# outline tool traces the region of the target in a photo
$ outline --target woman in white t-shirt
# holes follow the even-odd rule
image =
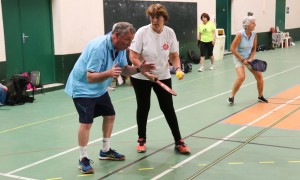
[[[146,14],[150,19],[150,24],[142,27],[137,31],[130,47],[130,59],[134,66],[139,66],[143,60],[147,60],[147,62],[156,64],[156,69],[150,73],[146,73],[142,72],[135,75],[131,76],[131,81],[135,91],[137,103],[137,114],[136,114],[138,130],[138,141],[137,152],[146,152],[146,132],[147,120],[150,108],[150,104],[151,90],[153,89],[156,94],[161,109],[172,132],[175,142],[175,150],[180,153],[185,154],[189,153],[189,149],[185,144],[181,137],[176,114],[174,109],[172,96],[158,85],[154,82],[156,78],[166,84],[167,86],[172,87],[171,76],[169,69],[169,62],[179,71],[181,71],[180,60],[178,53],[178,44],[176,36],[173,29],[164,25],[168,18],[168,13],[165,7],[160,4],[152,4],[147,9]]]

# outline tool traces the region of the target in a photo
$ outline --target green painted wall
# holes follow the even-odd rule
[[[228,50],[230,49],[230,46],[233,39],[231,39],[231,0],[216,0],[216,28],[220,29],[224,29],[226,37],[225,45],[225,49]]]
[[[56,55],[55,58],[55,66],[56,82],[65,84],[72,69],[77,60],[80,55],[81,54],[72,54],[68,55]]]
[[[271,32],[265,32],[263,33],[259,33],[257,34],[258,42],[257,40],[257,45],[265,45],[267,47],[272,47],[272,37]]]
[[[286,32],[289,32],[290,37],[292,37],[293,41],[300,41],[300,28],[296,28],[294,29],[286,29]]]
[[[55,58],[55,73],[56,77],[55,82],[57,83],[61,83],[65,84],[70,73],[80,54],[78,52],[78,54],[60,55],[56,55]],[[2,61],[4,62],[0,62],[0,83],[2,80],[6,80],[10,78],[6,73],[6,61]]]
[[[275,18],[275,26],[278,26],[280,30],[281,31],[285,31],[285,14],[286,0],[276,0],[276,8],[275,15],[276,13]]]
[[[1,62],[0,63],[0,82],[4,79],[6,79],[6,63],[7,62],[3,61]]]

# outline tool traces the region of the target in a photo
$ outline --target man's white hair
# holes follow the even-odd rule
[[[117,22],[119,23],[115,23],[112,28],[112,33],[118,32],[119,33],[122,35],[123,35],[128,32],[132,33],[133,35],[136,31],[132,24],[131,24],[127,22]]]
[[[255,21],[255,17],[253,16],[245,16],[243,19],[242,23],[243,27],[243,28],[247,28],[249,24],[253,21]]]

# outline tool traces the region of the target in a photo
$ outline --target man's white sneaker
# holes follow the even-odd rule
[[[212,64],[209,69],[212,70],[215,68],[214,64]]]
[[[200,66],[200,69],[199,67],[198,72],[203,72],[204,70],[204,66]]]

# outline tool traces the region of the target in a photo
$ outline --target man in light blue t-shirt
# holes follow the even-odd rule
[[[78,141],[80,152],[79,167],[82,173],[93,173],[94,171],[90,164],[86,148],[89,140],[89,134],[93,123],[93,119],[99,116],[103,116],[103,147],[100,151],[99,155],[99,159],[104,160],[124,160],[125,156],[110,148],[110,139],[115,118],[115,111],[108,93],[107,89],[113,78],[118,77],[120,74],[128,76],[141,72],[148,72],[155,69],[155,65],[141,62],[139,66],[129,66],[127,63],[126,50],[130,45],[136,31],[131,23],[123,22],[114,24],[112,32],[102,37],[97,38],[91,41],[84,50],[74,66],[74,67],[70,74],[66,85],[65,92],[72,97],[79,116],[79,120],[80,124],[78,132]]]

